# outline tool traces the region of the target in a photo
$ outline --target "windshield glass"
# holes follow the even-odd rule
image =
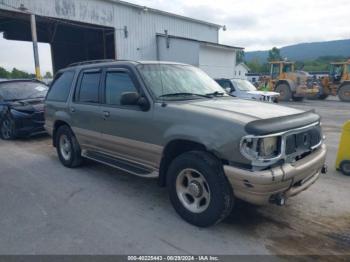
[[[45,97],[48,90],[48,88],[46,85],[36,82],[23,82],[17,81],[15,82],[4,82],[0,83],[0,99],[11,101],[12,100],[21,100],[37,98],[43,98]]]
[[[186,65],[158,64],[143,64],[138,66],[139,69],[147,85],[156,97],[156,98],[169,99],[178,99],[183,96],[186,99],[190,98],[191,99],[200,98],[212,94],[212,95],[219,94],[223,96],[227,96],[225,92],[217,83],[201,70],[192,66]]]
[[[292,71],[292,64],[284,64],[283,67],[283,72],[286,72],[287,73]]]
[[[235,87],[236,88],[241,91],[255,91],[257,90],[256,87],[247,80],[237,79],[233,79],[231,80],[233,84]]]

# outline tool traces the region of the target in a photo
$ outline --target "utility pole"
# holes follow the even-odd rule
[[[37,32],[36,27],[36,18],[34,14],[30,14],[31,26],[31,30],[33,46],[34,58],[35,66],[35,70],[36,78],[40,80],[42,79],[40,70],[40,66],[38,48]]]

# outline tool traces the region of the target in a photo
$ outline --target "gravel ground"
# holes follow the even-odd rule
[[[350,254],[350,177],[343,176],[335,170],[334,165],[342,123],[349,119],[350,104],[342,103],[333,97],[325,101],[307,101],[299,103],[286,103],[285,105],[307,110],[314,109],[322,115],[324,131],[327,137],[329,173],[321,177],[310,189],[289,200],[285,207],[269,206],[259,208],[247,205],[243,205],[225,221],[218,225],[205,229],[199,229],[184,222],[175,212],[169,202],[166,189],[159,188],[156,181],[138,178],[99,164],[90,162],[78,169],[66,169],[60,163],[48,137],[40,137],[9,142],[0,141],[0,254],[346,254]]]

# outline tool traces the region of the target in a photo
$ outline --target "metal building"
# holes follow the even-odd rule
[[[32,41],[30,22],[30,15],[34,13],[36,20],[37,41],[50,44],[54,71],[66,66],[71,63],[85,60],[114,58],[119,59],[144,60],[167,60],[185,62],[201,67],[214,77],[228,77],[233,76],[235,64],[235,51],[241,48],[225,46],[218,44],[219,31],[223,26],[182,16],[117,0],[0,0],[0,31],[4,32],[4,37],[9,40],[15,40]],[[195,53],[190,53],[191,49]],[[193,59],[189,60],[190,55]]]

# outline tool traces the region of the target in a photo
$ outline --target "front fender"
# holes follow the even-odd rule
[[[6,105],[1,105],[0,103],[0,121],[2,121],[2,120],[8,112],[8,106]]]
[[[203,128],[193,125],[176,125],[169,128],[164,134],[164,147],[171,142],[175,140],[185,140],[197,143],[202,145],[210,152],[211,152],[219,158],[230,161],[243,161],[239,153],[237,155],[237,150],[239,150],[240,139],[245,132],[242,128],[242,133],[235,129],[236,130],[231,129],[226,126],[212,123],[211,128]]]

